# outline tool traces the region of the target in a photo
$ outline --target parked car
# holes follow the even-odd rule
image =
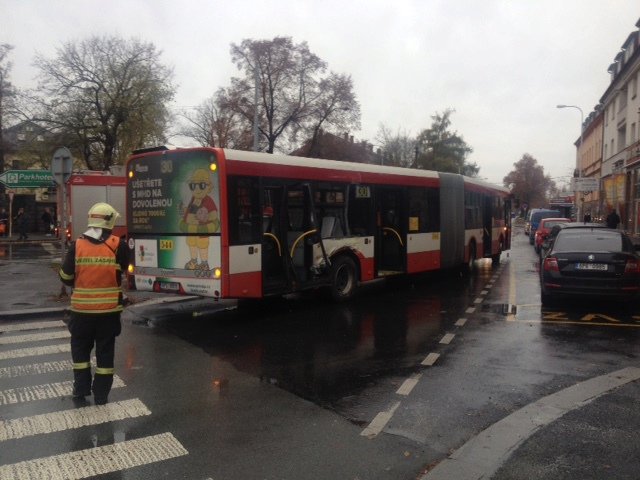
[[[557,210],[539,209],[532,213],[530,219],[529,242],[532,245],[534,245],[535,233],[538,227],[541,220],[545,218],[556,218],[561,217],[561,212]]]
[[[554,240],[561,229],[568,228],[586,228],[584,227],[593,228],[607,228],[606,224],[598,223],[575,223],[572,222],[568,223],[560,223],[555,225],[551,228],[549,233],[547,237],[543,240],[541,247],[540,254],[539,252],[541,262],[547,254],[552,245]]]
[[[543,241],[547,238],[549,234],[552,227],[561,223],[568,223],[572,221],[567,218],[552,218],[545,218],[541,220],[537,229],[534,235],[534,246],[536,253],[540,253]]]
[[[634,246],[629,236],[623,232],[606,228],[599,224],[564,224],[558,232],[541,264],[540,272],[542,304],[548,304],[559,297],[573,297],[636,298],[640,292],[640,257],[638,253],[638,246]]]

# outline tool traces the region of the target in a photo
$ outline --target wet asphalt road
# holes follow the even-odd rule
[[[115,461],[115,471],[101,478],[280,479],[415,479],[482,430],[529,403],[581,381],[637,363],[639,318],[632,309],[607,304],[575,302],[552,310],[541,310],[534,253],[522,235],[514,237],[514,247],[497,268],[482,260],[472,274],[442,273],[371,287],[350,304],[335,305],[313,294],[258,305],[210,304],[201,301],[129,311],[124,316],[124,334],[119,338],[116,371],[124,384],[111,392],[110,403],[140,400],[149,413],[96,424],[65,429],[1,441],[0,466],[151,437],[163,446],[168,434],[184,451],[171,442],[167,448],[172,454],[155,458],[144,448],[136,467]],[[25,375],[19,367],[68,360],[68,352],[2,358],[0,416],[4,421],[78,408],[64,393],[40,399],[14,393],[22,389],[68,381],[68,370],[40,372],[35,366]],[[64,339],[0,344],[0,355],[26,348],[64,344]],[[0,339],[44,332],[65,332],[63,326],[3,333]],[[496,478],[516,478],[501,471]],[[65,458],[72,466],[80,460]]]

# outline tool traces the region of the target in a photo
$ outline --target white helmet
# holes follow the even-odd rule
[[[106,203],[101,202],[93,205],[88,212],[88,227],[94,227],[112,230],[115,224],[116,220],[120,215],[112,206]]]

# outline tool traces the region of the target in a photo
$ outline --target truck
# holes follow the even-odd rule
[[[71,174],[66,186],[67,217],[66,242],[74,240],[87,230],[87,213],[91,206],[99,202],[105,202],[113,206],[120,214],[113,231],[114,235],[121,237],[126,236],[126,181],[125,177],[111,172],[95,171],[84,171]],[[58,212],[62,212],[61,189],[58,188]]]

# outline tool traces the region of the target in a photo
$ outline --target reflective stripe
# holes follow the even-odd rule
[[[93,289],[89,288],[75,288],[73,292],[81,294],[106,293],[114,293],[112,292],[118,293],[122,290],[121,289],[120,287],[109,287],[105,288],[97,288]]]
[[[103,368],[97,367],[95,371],[95,374],[98,375],[113,375],[114,373],[114,368]]]
[[[70,280],[74,279],[75,275],[73,274],[67,275],[61,268],[59,271],[59,275],[61,279],[66,280]]]
[[[75,370],[89,369],[90,367],[90,362],[81,362],[79,363],[73,363],[72,367]]]

